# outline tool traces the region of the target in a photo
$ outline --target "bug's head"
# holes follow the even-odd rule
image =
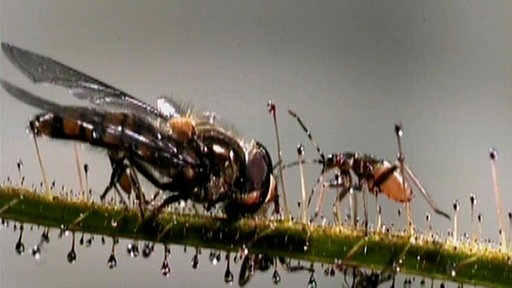
[[[247,214],[254,214],[264,206],[274,201],[277,196],[277,187],[275,178],[272,173],[272,162],[271,157],[267,149],[260,142],[252,141],[246,150],[246,160],[245,171],[240,171],[240,176],[239,189],[228,203],[226,203],[225,211],[230,216],[239,216]]]

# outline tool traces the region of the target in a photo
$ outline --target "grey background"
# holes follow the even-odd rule
[[[356,151],[370,153],[394,160],[397,148],[392,126],[398,121],[405,127],[404,146],[407,161],[439,205],[450,214],[452,201],[457,199],[461,202],[460,231],[470,232],[469,193],[477,193],[477,211],[484,214],[483,236],[498,240],[496,207],[492,187],[488,150],[492,145],[499,149],[498,170],[504,211],[512,210],[512,134],[512,6],[509,1],[176,1],[1,1],[1,40],[52,57],[151,103],[161,94],[170,95],[194,104],[198,111],[214,111],[224,120],[233,124],[245,139],[258,139],[276,155],[272,121],[266,110],[267,99],[276,100],[285,161],[295,161],[295,144],[304,142],[309,159],[317,156],[296,122],[287,115],[286,109],[292,108],[300,114],[325,152]],[[15,233],[1,231],[0,236],[0,287],[62,286],[118,285],[137,286],[143,283],[159,286],[194,281],[193,286],[222,286],[223,268],[207,269],[193,275],[188,264],[191,252],[182,258],[171,279],[161,279],[158,272],[161,256],[153,257],[148,265],[125,259],[122,267],[114,272],[106,271],[107,248],[95,248],[88,253],[81,252],[75,266],[66,264],[62,240],[47,247],[47,257],[36,263],[28,256],[14,256]],[[27,121],[36,111],[2,93],[0,99],[0,179],[17,178],[16,161],[22,157],[28,185],[39,182],[41,178],[30,135],[26,133]],[[72,144],[42,139],[41,145],[48,175],[60,185],[78,188]],[[1,77],[47,98],[64,103],[78,103],[62,89],[34,86],[1,56]],[[91,180],[97,192],[106,183],[109,171],[104,152],[84,145],[80,157],[91,166]],[[296,168],[286,173],[289,203],[295,212],[299,188]],[[396,214],[401,206],[386,199],[382,201],[385,223],[405,223]],[[431,212],[418,194],[412,206],[419,229],[425,227],[425,212]],[[433,215],[436,230],[446,234],[452,223]],[[308,275],[285,278],[284,285],[305,285]],[[320,168],[308,165],[308,192]],[[271,278],[268,272],[255,285],[267,286]],[[33,233],[31,243],[36,243],[39,233]],[[119,254],[126,258],[122,241]],[[326,199],[328,209],[333,198]]]

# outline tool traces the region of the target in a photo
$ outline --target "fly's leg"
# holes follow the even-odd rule
[[[129,173],[128,173],[135,195],[137,202],[138,200],[138,205],[140,213],[142,218],[144,218],[146,207],[146,200],[141,187],[140,182],[137,176],[135,169],[134,169],[130,166],[131,167],[127,167]]]
[[[170,205],[183,199],[182,195],[181,195],[178,193],[177,193],[166,197],[152,212],[150,218],[154,218],[160,214],[163,210],[166,207]]]
[[[121,183],[123,186],[122,180],[121,182],[123,176],[126,172],[127,166],[124,162],[124,158],[115,159],[113,156],[109,155],[109,158],[111,162],[112,170],[109,183],[100,196],[100,200],[103,202],[110,190],[114,189],[119,196],[124,205],[128,206],[128,205],[118,188],[117,184]],[[125,191],[129,196],[131,189]],[[128,188],[126,187],[122,187],[123,190]]]

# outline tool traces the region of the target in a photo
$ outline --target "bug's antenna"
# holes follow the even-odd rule
[[[290,220],[291,220],[291,215],[290,215],[288,207],[286,194],[285,189],[285,184],[283,174],[283,167],[282,152],[280,144],[280,140],[278,130],[276,111],[276,106],[274,102],[270,100],[267,104],[268,110],[269,112],[272,116],[274,125],[276,140],[278,156],[279,177],[280,179],[283,197],[283,199],[285,219]]]
[[[505,233],[504,226],[503,214],[501,204],[501,199],[498,184],[496,165],[497,156],[498,156],[496,148],[491,148],[489,153],[491,164],[491,169],[493,185],[496,203],[497,207],[497,211],[499,220],[499,225],[501,241],[501,247],[505,250],[507,246]]]
[[[397,137],[398,151],[398,159],[400,166],[400,172],[403,178],[403,190],[406,191],[406,184],[405,179],[404,168],[405,156],[402,151],[401,138],[403,135],[402,125],[400,124],[395,124],[395,133]],[[406,208],[408,229],[409,229],[409,235],[413,235],[413,225],[412,214],[409,202],[405,202],[404,204]]]
[[[312,135],[309,130],[305,125],[301,119],[294,111],[290,110],[288,110],[288,112],[292,117],[296,119],[301,127],[307,135],[309,140],[315,148],[320,156],[321,160],[325,160],[325,155],[318,144],[317,143],[312,136]]]
[[[309,207],[310,204],[314,193],[317,186],[321,184],[323,181],[323,177],[326,171],[325,156],[325,155],[318,144],[317,143],[312,136],[312,135],[299,116],[294,111],[290,110],[288,110],[288,112],[292,117],[296,119],[303,130],[307,135],[309,140],[315,148],[320,157],[319,161],[318,162],[322,165],[322,169],[312,190],[308,198],[307,206]]]

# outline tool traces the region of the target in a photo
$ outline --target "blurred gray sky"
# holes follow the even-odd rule
[[[461,203],[461,231],[469,231],[469,193],[477,193],[478,211],[484,213],[484,235],[497,241],[497,217],[492,187],[488,149],[494,145],[499,151],[498,170],[504,211],[512,210],[512,133],[512,4],[507,1],[190,1],[1,1],[1,40],[49,56],[113,85],[150,103],[164,93],[194,104],[199,111],[213,110],[223,119],[234,124],[246,139],[258,139],[276,155],[272,122],[266,110],[266,100],[273,99],[277,102],[284,157],[287,162],[296,160],[295,149],[297,143],[304,142],[309,159],[317,156],[298,125],[285,112],[289,107],[298,112],[326,152],[356,151],[370,153],[393,160],[396,156],[396,141],[392,126],[399,121],[405,128],[404,145],[406,159],[438,204],[451,214],[451,202],[457,198]],[[1,179],[17,177],[16,160],[22,158],[29,183],[41,181],[31,139],[26,132],[27,120],[37,111],[8,97],[1,91],[0,120]],[[47,140],[41,142],[49,177],[61,184],[77,187],[72,144]],[[78,103],[62,89],[32,86],[2,55],[1,77],[48,98],[64,103]],[[82,159],[90,164],[92,181],[101,190],[108,177],[108,165],[104,152],[83,148]],[[299,190],[296,168],[286,173],[290,206],[295,207]],[[418,194],[413,205],[418,226],[424,227],[424,214],[430,211]],[[386,221],[404,223],[396,217],[399,206],[383,199]],[[434,215],[435,227],[444,232],[451,227],[451,223]],[[312,166],[308,170],[308,191],[320,168]]]

